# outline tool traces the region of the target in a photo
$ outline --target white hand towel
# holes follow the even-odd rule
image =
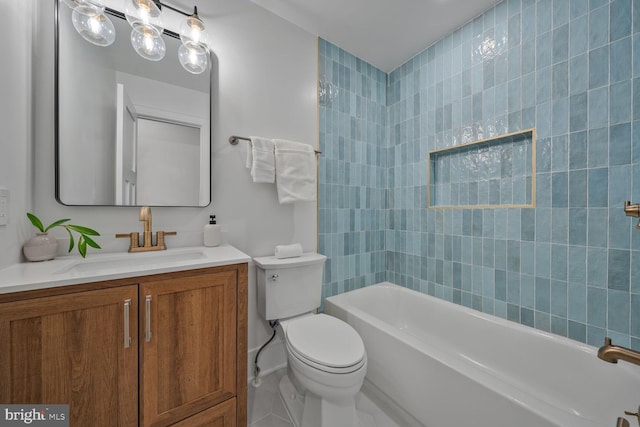
[[[251,170],[251,175],[254,183],[273,183],[275,180],[274,142],[270,139],[258,137],[250,137],[252,149],[251,152],[252,157]]]
[[[247,144],[247,150],[246,157],[245,166],[248,170],[252,168],[253,161],[253,157],[252,153],[253,147],[251,140],[249,140]]]
[[[317,186],[316,182],[317,170],[315,153],[313,147],[307,144],[283,140],[274,140],[275,148],[276,180],[279,203],[291,203],[299,201],[316,201]]]
[[[283,245],[279,245],[275,246],[275,257],[279,259],[286,258],[300,257],[303,253],[302,245],[296,242],[295,244]]]

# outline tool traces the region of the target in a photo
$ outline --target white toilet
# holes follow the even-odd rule
[[[356,330],[341,320],[325,314],[314,314],[321,302],[322,276],[326,256],[314,253],[307,253],[297,258],[278,259],[273,256],[254,258],[257,268],[258,310],[265,320],[279,320],[286,344],[288,363],[287,375],[280,381],[280,392],[286,407],[296,427],[358,427],[355,398],[363,383],[366,374],[367,360],[363,342]]]

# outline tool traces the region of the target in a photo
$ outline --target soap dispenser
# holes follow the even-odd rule
[[[209,224],[204,225],[204,246],[212,247],[219,246],[221,243],[222,238],[221,235],[221,226],[216,223],[216,215],[210,215],[210,219]]]

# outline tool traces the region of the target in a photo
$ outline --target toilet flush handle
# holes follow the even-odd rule
[[[279,275],[278,274],[274,274],[271,276],[271,280],[273,281],[277,281],[279,277]]]

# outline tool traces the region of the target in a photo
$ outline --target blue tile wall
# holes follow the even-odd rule
[[[517,206],[532,205],[533,188],[532,173],[533,131],[526,131],[515,135],[496,138],[482,143],[466,145],[429,153],[428,163],[429,183],[429,206],[437,207],[486,206]]]
[[[386,117],[386,74],[352,55],[321,39],[319,43],[319,59],[321,82],[324,87],[332,89],[320,98],[320,148],[321,152],[319,170],[319,250],[328,257],[325,267],[323,296],[328,296],[385,280],[385,259],[386,153],[387,126]]]
[[[491,314],[599,347],[607,335],[618,343],[640,350],[640,232],[632,219],[624,217],[623,200],[640,200],[640,2],[632,0],[505,0],[432,45],[386,76],[327,42],[321,42],[321,72],[344,72],[346,83],[368,85],[366,94],[360,85],[342,106],[321,107],[321,143],[331,154],[321,173],[321,240],[342,267],[332,265],[327,294],[375,283],[380,278]],[[427,152],[530,128],[537,128],[536,209],[426,209]],[[351,132],[354,112],[350,109],[364,95],[369,110],[361,125],[373,130],[365,136]],[[350,193],[357,187],[376,196],[365,208],[346,205],[357,201]],[[353,233],[380,236],[370,245],[347,244]],[[342,160],[335,153],[364,149],[376,154]],[[360,275],[345,274],[353,268],[344,249],[356,250]],[[354,161],[357,170],[369,172],[368,179],[358,183],[347,172]],[[348,218],[352,212],[370,219],[352,228]],[[478,197],[492,197],[491,188],[477,188]],[[515,191],[513,185],[503,185],[493,193]]]

